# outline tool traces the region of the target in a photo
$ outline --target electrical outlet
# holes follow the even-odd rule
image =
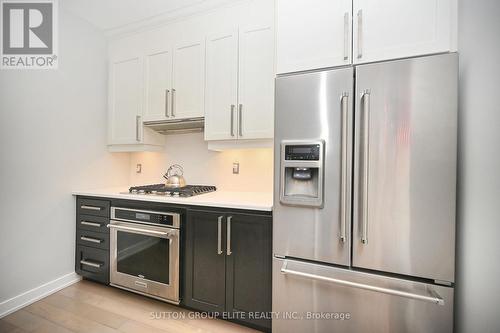
[[[140,174],[142,171],[142,164],[137,164],[136,167],[136,173]]]
[[[237,162],[233,163],[233,174],[239,174],[239,164],[240,163]]]

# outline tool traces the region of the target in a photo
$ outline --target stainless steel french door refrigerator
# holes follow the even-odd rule
[[[276,79],[275,157],[273,269],[273,310],[278,315],[273,321],[273,332],[452,332],[454,285],[457,112],[457,85],[458,55],[452,53],[328,70],[284,75]]]

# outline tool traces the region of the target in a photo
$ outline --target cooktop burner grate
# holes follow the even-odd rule
[[[153,184],[151,185],[147,185],[130,187],[129,193],[134,194],[146,194],[163,195],[170,196],[189,197],[197,195],[211,192],[216,191],[216,186],[193,185],[189,185],[182,187],[170,188],[172,187],[167,187],[163,184]]]

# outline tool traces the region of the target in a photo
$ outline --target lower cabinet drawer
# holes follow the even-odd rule
[[[84,215],[90,215],[108,217],[110,216],[110,201],[91,199],[77,198],[77,213]]]
[[[109,252],[109,234],[101,233],[87,230],[77,229],[77,244],[83,245],[85,246],[97,248],[105,250]]]
[[[109,252],[104,250],[77,245],[76,251],[76,255],[75,270],[78,274],[86,278],[103,283],[108,284],[109,282]]]
[[[78,214],[77,221],[77,229],[81,229],[109,234],[109,229],[106,227],[109,223],[109,217],[105,217],[88,215],[82,215]]]

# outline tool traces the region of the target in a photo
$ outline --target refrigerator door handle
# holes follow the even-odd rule
[[[346,240],[347,200],[348,195],[347,190],[348,174],[347,169],[348,149],[347,145],[348,125],[348,93],[344,92],[341,97],[341,127],[342,125],[341,134],[341,182],[340,205],[340,223],[341,221],[340,230],[340,239],[344,244]]]
[[[367,89],[362,92],[361,101],[363,113],[363,150],[362,163],[363,167],[362,188],[362,219],[361,242],[363,244],[368,244],[368,195],[369,173],[369,135],[370,113],[370,91],[371,90]]]
[[[386,288],[350,281],[323,276],[289,269],[287,267],[288,261],[285,259],[281,271],[282,274],[302,277],[325,282],[333,283],[339,285],[361,289],[397,296],[423,301],[443,306],[445,304],[443,299],[435,290],[428,288],[429,293],[431,296],[424,295],[392,289]]]

